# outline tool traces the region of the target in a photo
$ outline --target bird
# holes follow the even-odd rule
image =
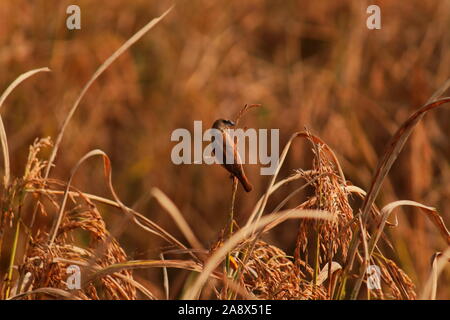
[[[250,192],[253,188],[253,187],[245,175],[241,159],[238,152],[237,147],[233,140],[227,131],[231,128],[235,127],[236,125],[234,121],[223,119],[218,119],[213,123],[212,128],[219,130],[222,134],[223,141],[222,146],[219,145],[215,148],[222,148],[222,159],[218,159],[222,166],[235,177],[239,180],[243,187],[246,192]],[[226,154],[233,155],[233,163],[226,163]],[[219,155],[214,154],[217,158]]]

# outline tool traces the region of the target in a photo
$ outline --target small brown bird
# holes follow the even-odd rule
[[[220,130],[222,134],[223,142],[222,151],[222,155],[223,159],[218,159],[221,163],[223,167],[239,180],[246,192],[250,192],[253,188],[251,184],[245,175],[241,159],[238,152],[237,147],[227,131],[230,128],[235,127],[235,123],[230,120],[218,119],[213,124],[212,128]],[[226,163],[227,154],[232,155],[233,157],[233,164]]]

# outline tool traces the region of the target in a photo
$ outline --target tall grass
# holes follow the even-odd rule
[[[289,2],[313,21],[314,28],[285,14],[297,14],[285,7],[272,8],[269,3],[196,8],[186,11],[183,2],[151,21],[120,46],[116,38],[92,46],[104,50],[106,43],[117,44],[107,55],[79,93],[66,96],[76,101],[60,114],[62,121],[53,145],[51,138],[33,138],[25,161],[10,150],[18,151],[19,136],[7,137],[3,120],[9,111],[0,118],[0,135],[4,162],[0,225],[0,299],[156,299],[179,298],[200,299],[432,299],[449,296],[445,266],[449,259],[448,206],[444,206],[448,190],[444,180],[448,175],[446,117],[449,98],[442,97],[448,89],[447,72],[450,63],[444,27],[450,18],[444,9],[449,3],[421,4],[434,19],[437,27],[413,26],[412,41],[420,41],[420,51],[405,47],[404,59],[397,61],[387,52],[382,60],[374,56],[376,44],[360,29],[350,32],[349,43],[336,39],[349,29],[338,22],[318,22],[332,9],[356,23],[364,18],[358,6],[342,0],[328,8]],[[184,125],[194,117],[226,117],[230,104],[242,105],[242,100],[264,102],[246,118],[246,126],[257,124],[282,128],[286,142],[275,174],[267,180],[253,174],[253,168],[248,167],[256,189],[245,197],[233,179],[224,188],[225,174],[218,168],[201,167],[194,175],[195,168],[160,167],[167,159],[160,150],[171,150],[163,129]],[[166,53],[163,63],[152,61],[160,78],[142,79],[151,89],[151,108],[117,112],[114,100],[126,96],[125,105],[143,104],[145,94],[133,94],[133,79],[143,74],[128,60],[143,59],[140,52]],[[131,135],[98,149],[97,130],[103,122],[129,117],[133,127],[146,132],[144,142]],[[151,177],[138,176],[149,181],[151,189],[124,182],[135,173],[121,155],[133,148],[140,150]],[[19,90],[25,90],[35,97],[43,92],[20,83],[32,76],[49,68],[29,70],[10,83],[0,98],[0,107]],[[112,96],[108,103],[80,113],[81,117],[93,112],[83,128],[74,115],[83,100],[89,107],[100,101],[94,96],[105,90]],[[71,264],[81,267],[82,284],[79,290],[67,289],[67,269]],[[371,291],[367,285],[367,266],[380,266],[382,288]],[[204,10],[219,23],[210,31],[188,14]],[[184,27],[189,36],[180,48],[171,28],[181,33]],[[393,35],[398,34],[405,22],[399,21],[384,25]],[[415,234],[429,242],[425,250],[408,238]],[[85,173],[93,158],[101,158],[103,167]],[[413,182],[410,194],[403,191],[402,173]],[[38,121],[48,124],[52,113],[40,110]],[[145,42],[143,36],[157,25],[152,42]],[[402,85],[411,86],[407,95],[390,94],[389,84],[394,92],[402,92]],[[392,117],[382,104],[397,106],[399,111]],[[273,25],[271,21],[293,24],[288,31]],[[61,70],[55,48],[53,75]],[[212,93],[224,99],[217,107],[209,98]],[[298,130],[300,121],[319,134]],[[252,40],[249,46],[241,43],[240,32]],[[259,43],[258,39],[271,39],[271,49]],[[410,4],[395,4],[396,9],[412,9]],[[39,88],[41,77],[28,79]],[[21,163],[25,163],[24,174],[16,174]],[[73,148],[62,139],[74,137]],[[426,28],[423,39],[417,36],[421,27]],[[429,89],[445,82],[433,95]],[[126,27],[131,25],[126,14],[122,18]],[[236,30],[227,28],[237,18]],[[330,56],[320,46],[332,47]],[[115,136],[117,123],[109,125]],[[147,144],[156,155],[148,156]],[[131,55],[130,48],[135,43],[138,48]],[[396,49],[391,37],[386,44]],[[319,52],[309,57],[306,49]],[[202,32],[209,36],[204,46]],[[72,126],[85,131],[78,135]],[[378,157],[375,150],[386,150]],[[215,223],[203,222],[205,216]],[[254,70],[262,73],[254,79]],[[443,178],[435,178],[436,169]],[[432,264],[423,263],[432,256]],[[82,48],[77,53],[85,59]],[[401,200],[406,193],[411,200]],[[411,83],[403,83],[409,75]],[[362,53],[363,46],[370,57]]]

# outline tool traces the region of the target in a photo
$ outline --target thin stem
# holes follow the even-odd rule
[[[8,268],[8,272],[6,282],[5,300],[9,298],[11,283],[12,279],[13,269],[16,253],[18,244],[18,240],[20,231],[20,213],[19,214],[17,218],[16,227],[14,238],[14,240],[11,252],[10,260]],[[19,211],[20,212],[20,208]]]
[[[236,194],[238,182],[237,178],[233,176],[232,181],[232,196],[231,205],[228,224],[229,224],[229,228],[228,239],[232,236],[233,232],[234,218],[234,210]],[[230,250],[226,258],[226,276],[228,277],[232,276],[232,270],[230,266],[231,252]],[[226,295],[227,297],[231,297],[231,295],[229,296],[227,292]]]
[[[233,181],[232,198],[230,211],[229,222],[229,234],[228,238],[232,236],[233,231],[234,219],[234,210],[236,194],[238,181],[236,177],[233,177]]]
[[[319,264],[320,246],[320,234],[319,230],[316,231],[315,246],[315,251],[314,272],[313,279],[314,289],[316,287],[319,271]]]

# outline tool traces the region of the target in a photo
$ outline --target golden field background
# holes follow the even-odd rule
[[[197,236],[206,245],[212,243],[226,224],[231,196],[231,184],[228,174],[218,166],[196,165],[174,165],[171,161],[171,132],[177,128],[193,129],[193,120],[202,120],[205,126],[220,118],[233,118],[244,104],[260,103],[262,108],[250,111],[242,120],[241,125],[254,128],[280,128],[280,150],[293,132],[306,128],[323,139],[336,153],[348,180],[367,190],[378,159],[395,130],[450,77],[450,1],[376,1],[382,12],[382,30],[366,29],[367,6],[374,3],[361,1],[210,1],[177,1],[173,11],[111,66],[89,89],[67,130],[51,176],[66,181],[74,164],[87,152],[98,147],[111,157],[114,185],[122,201],[149,217],[181,239],[182,235],[148,192],[156,186],[170,197],[183,214]],[[56,136],[61,124],[83,87],[101,63],[143,25],[170,7],[172,1],[76,1],[81,9],[81,30],[67,31],[65,10],[73,1],[49,0],[7,0],[0,3],[0,87],[2,92],[19,74],[40,67],[49,67],[53,72],[36,75],[19,86],[5,103],[2,114],[8,136],[13,176],[21,175],[30,145],[36,137]],[[376,203],[381,206],[395,200],[410,199],[436,208],[450,226],[450,153],[449,142],[450,120],[448,106],[431,112],[417,126],[384,184]],[[430,272],[432,254],[445,249],[445,244],[436,230],[417,209],[398,209],[399,226],[388,231],[394,248],[385,250],[410,276],[420,291]],[[165,243],[130,224],[118,240],[131,260],[156,258]],[[258,165],[248,165],[245,170],[255,189],[249,195],[238,189],[236,212],[238,222],[244,223],[254,205],[266,188],[270,177],[259,175]],[[100,161],[91,161],[75,176],[74,185],[83,191],[108,197]],[[288,176],[294,169],[311,167],[312,156],[310,144],[295,141],[280,176]],[[290,222],[275,230],[265,240],[289,251],[296,238],[298,223]],[[147,269],[136,271],[136,276],[157,293],[162,281],[161,270]],[[189,272],[170,270],[171,298],[177,298]],[[450,299],[450,271],[448,267],[440,277],[438,298]],[[107,225],[114,225],[120,216],[106,206],[102,212]],[[292,183],[268,204],[269,209],[299,185]]]

